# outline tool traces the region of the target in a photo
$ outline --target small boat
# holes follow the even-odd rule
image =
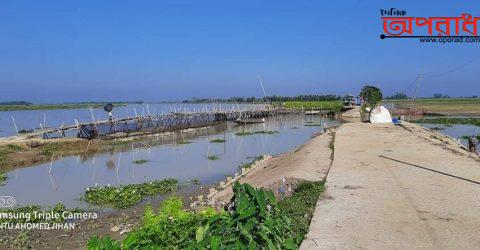
[[[265,118],[257,119],[246,119],[238,118],[232,121],[235,122],[239,124],[250,124],[263,123],[265,122]]]

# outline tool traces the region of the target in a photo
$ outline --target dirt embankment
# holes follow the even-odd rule
[[[334,138],[334,132],[316,135],[309,141],[296,149],[264,161],[254,166],[255,167],[238,181],[241,183],[248,183],[255,187],[262,187],[270,189],[276,194],[283,193],[287,193],[293,191],[289,187],[299,180],[319,181],[324,180],[330,168],[332,153],[332,141]],[[215,194],[212,198],[214,204],[217,203],[223,204],[229,201],[233,194],[231,186],[229,186]]]

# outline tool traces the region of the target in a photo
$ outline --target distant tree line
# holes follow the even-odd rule
[[[29,105],[33,105],[32,104],[31,102],[21,101],[12,101],[8,102],[0,102],[0,105],[27,105],[25,106]]]
[[[386,97],[383,99],[388,99],[392,100],[392,99],[396,100],[405,99],[409,99],[410,97],[406,94],[402,92],[398,92],[394,94]],[[428,97],[419,97],[417,98],[423,99],[427,99],[431,98],[436,99],[446,99],[453,98],[448,95],[440,93],[436,93],[432,95],[434,96]],[[455,98],[474,99],[479,98],[479,96],[475,95],[471,95],[473,96],[463,96],[455,97]]]
[[[278,96],[276,95],[264,97],[241,97],[219,98],[190,98],[192,99],[181,101],[184,103],[199,103],[220,102],[235,103],[239,103],[270,102],[275,102],[298,101],[330,101],[339,100],[343,98],[341,96],[328,94],[329,95],[305,95],[291,96],[293,97],[287,96]]]

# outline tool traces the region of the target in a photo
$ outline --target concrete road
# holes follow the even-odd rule
[[[335,150],[333,164],[327,177],[327,190],[324,197],[319,200],[308,234],[301,247],[303,249],[355,249],[359,248],[372,249],[480,249],[480,162],[473,157],[469,156],[448,140],[414,126],[407,129],[392,125],[349,123],[341,126],[335,137]]]

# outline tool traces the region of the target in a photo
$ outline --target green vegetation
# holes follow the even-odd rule
[[[149,162],[149,160],[145,159],[136,159],[138,160],[134,160],[133,163],[136,164],[143,164]]]
[[[30,129],[22,129],[18,130],[18,133],[20,134],[31,133],[35,131],[31,129]]]
[[[299,183],[295,190],[295,194],[290,197],[288,197],[278,203],[281,210],[285,212],[290,219],[291,220],[292,230],[295,236],[296,242],[299,245],[303,240],[308,231],[310,222],[313,215],[318,198],[324,190],[324,182],[312,182],[304,181]]]
[[[414,121],[418,123],[439,124],[443,124],[451,126],[451,125],[460,124],[469,125],[480,126],[480,118],[470,117],[452,117],[454,118],[448,117],[441,117],[437,118],[427,118],[420,120]]]
[[[341,101],[339,100],[335,100],[333,101],[293,101],[285,102],[285,103],[284,107],[287,108],[302,109],[302,107],[305,109],[315,109],[330,110],[334,112],[339,112],[341,109],[343,105]]]
[[[208,155],[207,158],[209,160],[217,160],[220,158],[216,155]]]
[[[269,135],[277,134],[280,132],[276,131],[269,131],[261,130],[259,131],[248,131],[238,132],[234,134],[237,136],[245,136],[258,134],[262,134]]]
[[[41,150],[41,154],[47,156],[53,156],[54,154],[58,149],[58,145],[54,143],[50,143],[52,144],[47,144],[43,146]]]
[[[109,237],[111,236],[106,236],[102,238],[98,238],[97,236],[92,236],[88,241],[87,248],[90,250],[120,250],[121,248],[119,241],[113,240]]]
[[[122,185],[115,187],[105,186],[107,187],[94,187],[88,188],[85,192],[84,199],[88,202],[99,205],[112,206],[118,208],[124,208],[129,207],[138,203],[146,196],[165,195],[174,192],[179,188],[178,181],[174,179],[165,179],[163,180],[156,180],[151,182],[139,184]]]
[[[212,143],[223,143],[227,141],[225,140],[220,138],[216,138],[209,141]]]
[[[0,172],[0,186],[4,186],[6,181],[8,178],[5,172],[1,171],[3,172]]]
[[[76,103],[54,104],[36,104],[26,103],[24,104],[11,104],[13,105],[5,104],[0,104],[0,111],[7,111],[30,110],[44,110],[65,109],[73,109],[90,108],[88,107],[97,108],[103,108],[106,103]],[[115,106],[125,106],[128,104],[126,103],[122,103],[116,102],[118,103],[111,103]]]
[[[16,144],[7,144],[7,148],[8,148],[13,151],[20,151],[24,149],[24,148]]]
[[[383,97],[381,90],[379,88],[372,86],[368,86],[368,85],[363,87],[359,95],[362,99],[363,98],[368,106],[372,107],[380,103]]]
[[[246,163],[241,162],[240,166],[238,167],[243,168],[249,169],[248,168],[252,167],[253,164],[258,161],[262,160],[265,157],[262,155],[257,155],[259,156],[250,157],[251,161]]]
[[[199,212],[184,211],[182,200],[177,198],[170,198],[163,202],[158,213],[155,213],[151,207],[147,207],[141,226],[128,234],[121,244],[107,237],[101,238],[94,236],[88,242],[88,249],[142,249],[263,249],[297,249],[305,236],[319,195],[324,189],[323,182],[301,182],[292,196],[278,203],[272,191],[261,189],[256,189],[247,184],[235,183],[233,187],[234,196],[231,201],[231,211],[217,212],[213,208],[208,208]]]
[[[8,144],[5,146],[0,146],[0,163],[5,161],[7,158],[9,154],[23,150],[24,148],[18,145],[14,144]]]
[[[182,144],[182,145],[186,144],[190,144],[193,142],[186,140],[181,140],[183,141],[178,141],[177,144]]]

